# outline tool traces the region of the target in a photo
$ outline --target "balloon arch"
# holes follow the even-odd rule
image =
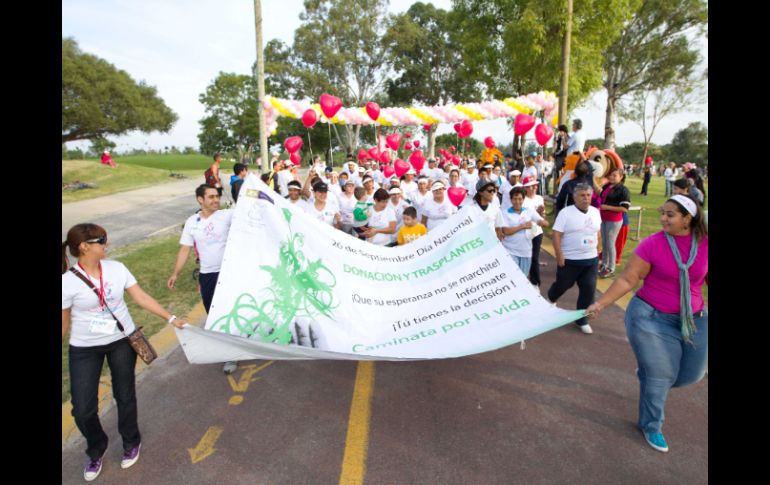
[[[315,111],[320,121],[326,124],[329,120],[322,112],[335,112],[330,121],[335,124],[397,126],[432,125],[443,123],[458,123],[466,120],[473,121],[513,118],[520,114],[540,113],[554,127],[557,123],[558,98],[555,92],[542,91],[517,97],[473,103],[462,103],[440,106],[420,106],[381,108],[375,121],[365,107],[342,107],[339,99],[333,97],[337,105],[331,109],[323,109],[321,104],[308,101],[289,100],[266,96],[264,102],[266,122],[268,132],[274,132],[277,127],[277,118],[284,116],[301,120],[308,110]]]

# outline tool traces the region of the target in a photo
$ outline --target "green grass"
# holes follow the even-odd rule
[[[631,196],[631,207],[643,207],[639,240],[634,240],[637,235],[637,222],[639,215],[639,211],[629,211],[629,228],[628,237],[621,258],[621,263],[617,266],[615,274],[620,274],[641,240],[652,234],[661,230],[659,215],[656,210],[666,201],[665,193],[665,182],[663,177],[653,177],[648,187],[648,196],[641,196],[642,178],[634,176],[626,178],[625,184],[628,188]],[[706,303],[708,302],[708,285],[703,285],[703,292]],[[551,226],[556,218],[551,214],[547,217]],[[547,236],[551,236],[551,227],[545,229]],[[708,209],[709,196],[706,196],[706,209]],[[708,185],[706,181],[706,191],[708,195]]]
[[[109,253],[109,258],[120,261],[127,266],[143,290],[157,300],[164,308],[181,317],[186,316],[200,300],[197,284],[192,277],[192,272],[196,265],[194,255],[190,256],[177,281],[175,290],[167,290],[166,282],[173,269],[179,247],[179,231],[171,235],[162,236],[131,245],[125,246]],[[137,327],[144,326],[143,332],[149,336],[154,335],[168,324],[160,318],[140,308],[125,294],[130,314]],[[70,399],[70,390],[68,360],[68,334],[62,342],[62,404]],[[109,371],[106,362],[102,370],[102,375],[108,375]]]

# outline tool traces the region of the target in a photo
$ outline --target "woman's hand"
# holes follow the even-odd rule
[[[586,317],[590,319],[597,318],[603,308],[601,304],[597,302],[595,302],[586,309]]]
[[[177,318],[172,321],[172,324],[176,327],[180,329],[182,329],[185,324],[190,323],[185,320],[186,319],[178,318]]]

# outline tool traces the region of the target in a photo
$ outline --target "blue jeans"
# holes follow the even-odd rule
[[[664,416],[664,408],[668,392],[673,387],[681,387],[698,382],[704,376],[708,361],[708,312],[705,308],[701,316],[695,316],[696,332],[691,336],[692,344],[686,343],[682,340],[679,315],[660,312],[635,295],[628,306],[625,315],[625,324],[629,341],[636,357],[638,365],[637,375],[640,381],[639,426],[644,432],[661,432]]]
[[[118,416],[118,429],[122,437],[124,451],[128,451],[140,444],[141,438],[138,427],[138,416],[134,373],[137,355],[128,342],[127,337],[107,345],[90,347],[69,346],[69,362],[72,402],[72,414],[78,428],[85,438],[87,443],[86,454],[92,459],[97,459],[103,455],[108,445],[108,438],[101,425],[98,414],[98,388],[101,371],[105,356],[111,372],[112,392],[117,404]]]
[[[673,195],[673,187],[674,181],[665,180],[665,196],[668,197]]]
[[[532,257],[520,257],[511,255],[512,259],[518,266],[521,270],[524,275],[528,277],[531,265]]]

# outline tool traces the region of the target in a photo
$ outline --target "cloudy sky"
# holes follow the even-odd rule
[[[119,151],[135,148],[162,148],[166,146],[198,146],[199,120],[204,117],[204,110],[197,98],[221,71],[247,74],[256,59],[256,50],[253,0],[62,0],[62,36],[74,37],[83,51],[97,55],[129,73],[133,78],[157,87],[160,96],[180,118],[168,134],[134,134],[109,138],[117,143]],[[263,0],[263,42],[275,38],[292,45],[294,30],[300,25],[299,14],[303,9],[303,0]],[[588,138],[603,138],[606,91],[597,92],[585,105],[574,112],[574,116],[582,119]],[[661,121],[652,141],[659,144],[668,143],[676,131],[697,120],[708,124],[708,101],[694,112],[681,113]],[[473,136],[480,140],[489,135],[506,144],[512,137],[503,120],[476,122]],[[616,127],[618,145],[643,140],[641,128],[631,123],[623,123]],[[396,14],[405,11],[416,0],[391,0],[389,11]],[[443,9],[451,9],[451,0],[436,0],[429,2]],[[707,42],[704,38],[700,43],[703,56],[707,61]],[[454,132],[448,123],[438,133]],[[67,145],[88,147],[87,141]]]

